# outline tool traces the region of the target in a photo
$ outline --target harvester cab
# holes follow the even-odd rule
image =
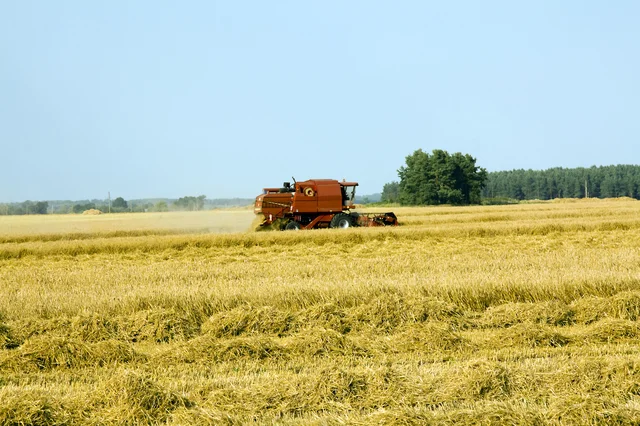
[[[352,208],[354,207],[356,187],[358,184],[354,182],[352,183],[348,183],[343,181],[339,184],[341,184],[341,189],[343,202],[343,206],[347,208]]]
[[[355,226],[377,226],[398,225],[397,219],[394,213],[361,213],[353,212],[357,182],[350,182],[327,179],[314,179],[298,182],[293,179],[294,183],[284,182],[282,188],[264,188],[262,194],[256,197],[254,209],[255,214],[263,216],[263,220],[258,229],[294,230],[320,228],[347,228]]]
[[[279,189],[279,192],[282,193],[286,193],[293,192],[295,191],[294,187],[291,186],[290,182],[284,182],[282,188]]]

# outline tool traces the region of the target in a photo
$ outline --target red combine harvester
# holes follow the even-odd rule
[[[254,212],[258,215],[263,214],[264,220],[257,229],[294,230],[320,228],[347,228],[355,226],[380,226],[399,225],[395,213],[357,213],[351,211],[354,207],[355,190],[359,183],[324,179],[315,179],[299,182],[294,180],[293,187],[289,182],[285,182],[282,188],[264,188],[263,193],[256,197]]]

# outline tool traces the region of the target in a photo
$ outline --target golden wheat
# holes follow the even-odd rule
[[[640,204],[632,200],[593,200],[577,202],[523,204],[510,206],[395,208],[401,227],[258,233],[248,231],[253,217],[247,211],[174,215],[166,222],[160,214],[0,218],[0,424],[426,424],[599,424],[637,424],[640,420],[640,323]]]

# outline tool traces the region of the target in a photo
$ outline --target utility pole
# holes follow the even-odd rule
[[[585,198],[588,198],[588,192],[587,179],[585,179]]]
[[[111,213],[111,203],[110,192],[108,192],[108,212]]]

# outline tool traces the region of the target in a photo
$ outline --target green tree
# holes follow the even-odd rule
[[[96,207],[94,203],[88,203],[86,204],[75,204],[72,209],[74,213],[81,213],[85,211],[86,210],[95,209],[95,207]]]
[[[167,201],[158,201],[154,206],[154,211],[159,212],[167,212],[168,210],[168,206],[166,202]]]
[[[487,179],[487,171],[483,168],[476,166],[476,159],[468,154],[455,153],[447,160],[450,165],[449,169],[453,179],[453,186],[456,192],[459,191],[461,198],[461,204],[480,204],[481,194]]]
[[[189,196],[182,197],[173,203],[178,209],[195,211],[193,210],[202,210],[204,206],[204,202],[206,198],[206,195],[201,195],[197,197]]]
[[[412,154],[406,157],[406,166],[402,166],[397,172],[400,177],[398,199],[402,204],[415,205],[455,204],[455,205],[479,203],[482,189],[488,176],[485,169],[476,166],[476,159],[467,154],[457,153],[452,155],[443,150],[433,150],[431,155],[419,149]]]
[[[112,203],[112,208],[117,211],[123,211],[127,209],[128,207],[127,201],[126,201],[121,197],[117,197]]]
[[[400,178],[398,201],[402,204],[410,205],[423,204],[435,204],[437,199],[435,187],[437,180],[433,172],[429,155],[420,149],[406,157],[406,166],[403,166],[397,171]]]
[[[399,194],[399,183],[395,181],[384,184],[381,196],[381,202],[392,203],[398,202]]]
[[[39,201],[34,204],[33,209],[33,213],[36,214],[47,214],[48,212],[48,206],[49,208],[48,202],[44,201]]]
[[[35,212],[35,203],[29,200],[27,200],[22,203],[22,209],[24,213],[22,214],[27,214],[27,215],[36,213]]]
[[[23,215],[27,213],[24,208],[22,204],[10,204],[7,210],[7,214],[10,215]]]

